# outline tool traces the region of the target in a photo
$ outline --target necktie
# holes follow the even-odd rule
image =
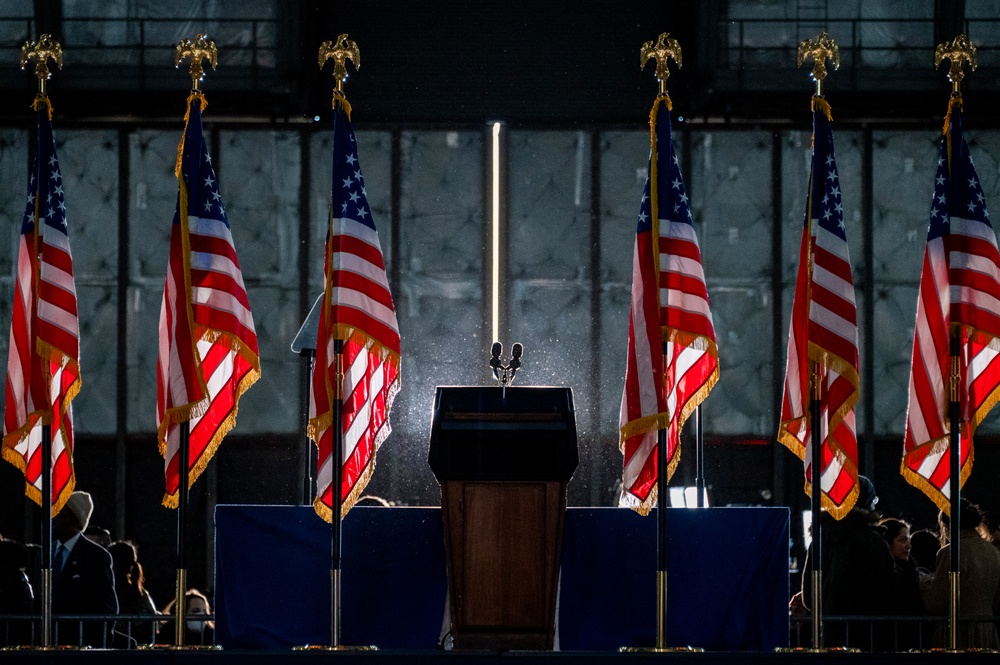
[[[57,579],[61,573],[65,563],[68,554],[68,550],[61,542],[57,548],[55,556],[53,560],[53,579]]]

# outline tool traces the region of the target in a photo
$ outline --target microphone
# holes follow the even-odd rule
[[[491,358],[488,365],[491,367],[495,379],[499,380],[500,378],[499,370],[503,367],[500,358],[503,347],[501,343],[498,341],[492,344],[491,353]]]
[[[509,368],[511,372],[511,381],[512,381],[516,372],[522,366],[521,359],[523,351],[523,347],[521,343],[514,343],[511,350],[511,359],[509,364]]]

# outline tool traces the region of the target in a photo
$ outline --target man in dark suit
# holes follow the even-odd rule
[[[118,608],[111,557],[108,551],[85,537],[82,532],[87,528],[93,509],[93,502],[89,493],[76,491],[72,493],[63,508],[52,520],[53,546],[54,551],[52,560],[53,580],[52,609],[54,615],[117,614]],[[109,646],[113,621],[92,621],[64,620],[57,623],[57,639],[60,644],[83,645],[100,648]]]

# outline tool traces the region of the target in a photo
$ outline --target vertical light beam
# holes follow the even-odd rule
[[[495,122],[492,129],[492,270],[491,305],[492,335],[491,342],[499,340],[499,293],[500,231],[500,133],[501,123]]]

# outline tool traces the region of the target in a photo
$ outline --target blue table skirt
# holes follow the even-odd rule
[[[668,643],[717,650],[768,650],[788,644],[788,510],[783,508],[712,508],[704,509],[668,509]],[[216,512],[216,640],[226,648],[281,649],[308,644],[330,644],[330,530],[309,506],[219,505]],[[355,507],[343,523],[342,606],[342,644],[374,644],[384,649],[435,649],[441,631],[447,586],[441,513],[439,508]],[[559,641],[561,650],[614,650],[621,646],[650,646],[655,640],[655,514],[643,518],[629,510],[613,508],[569,508],[566,515],[558,617]]]

